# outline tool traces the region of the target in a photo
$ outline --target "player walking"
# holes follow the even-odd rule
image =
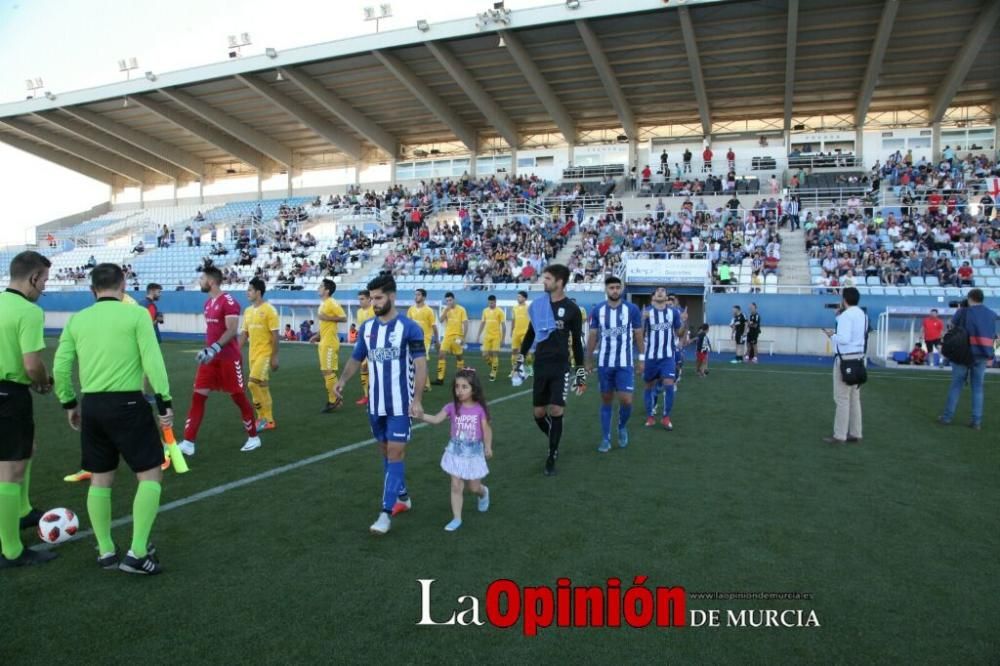
[[[195,378],[192,402],[185,425],[184,440],[179,444],[183,453],[190,456],[195,454],[195,442],[202,421],[209,392],[218,391],[227,393],[239,409],[248,439],[240,451],[245,452],[253,451],[261,446],[255,423],[253,409],[246,397],[242,369],[242,357],[237,338],[239,329],[240,305],[231,295],[221,290],[222,276],[218,267],[208,267],[202,273],[200,280],[201,291],[210,295],[204,306],[204,315],[207,326],[206,337],[206,347],[199,352],[196,358],[199,364]]]
[[[657,384],[663,387],[663,416],[660,424],[668,431],[674,429],[670,418],[674,399],[674,387],[676,375],[676,352],[678,341],[683,338],[685,331],[684,316],[677,308],[669,307],[666,288],[658,287],[654,292],[651,305],[643,312],[645,352],[645,367],[643,375],[645,386],[644,398],[647,417],[645,424],[647,427],[655,425],[654,415],[657,401]]]
[[[512,337],[512,365],[511,376],[513,376],[514,371],[520,351],[521,344],[527,331],[529,325],[528,304],[528,295],[526,291],[519,291],[517,294],[517,303],[512,309],[512,318],[513,322]],[[529,353],[525,361],[525,370],[528,377],[533,376],[533,354]]]
[[[44,313],[36,303],[46,288],[51,261],[35,251],[24,251],[15,256],[11,262],[9,286],[0,296],[0,434],[0,551],[0,569],[48,562],[56,557],[56,553],[35,551],[23,547],[20,530],[37,524],[42,513],[32,509],[29,496],[35,428],[31,390],[44,394],[52,390],[50,377],[41,356],[44,346]]]
[[[321,413],[329,413],[340,407],[342,401],[333,390],[337,380],[336,374],[339,368],[339,355],[340,343],[338,331],[338,323],[347,321],[346,312],[333,296],[336,291],[336,283],[331,279],[323,279],[318,288],[318,293],[321,299],[321,304],[317,312],[317,318],[320,322],[318,333],[311,338],[310,342],[318,339],[319,345],[318,349],[320,369],[327,392],[327,401]],[[364,375],[366,382],[368,375]]]
[[[504,311],[497,307],[497,300],[495,295],[489,295],[488,300],[488,307],[483,310],[481,316],[481,322],[477,336],[477,342],[482,340],[482,351],[486,362],[490,370],[489,379],[495,382],[499,366],[499,357],[501,345],[506,333],[506,317]]]
[[[586,372],[582,336],[582,319],[579,308],[566,297],[564,289],[570,274],[566,265],[551,264],[542,271],[543,283],[546,295],[535,299],[529,307],[530,322],[521,345],[514,375],[516,382],[524,379],[524,358],[530,350],[535,349],[536,365],[533,387],[533,411],[535,422],[549,440],[549,451],[544,468],[544,474],[549,477],[556,473],[555,465],[563,428],[563,416],[570,385],[571,369],[569,353],[571,344],[576,367],[573,385],[578,396],[586,390]]]
[[[359,331],[363,323],[376,316],[371,301],[369,290],[361,290],[358,294],[359,305],[356,314],[356,323]],[[361,380],[362,394],[355,404],[364,406],[368,404],[369,397],[369,367],[366,359],[362,364],[361,369]]]
[[[422,418],[421,392],[414,392],[414,387],[424,385],[427,373],[423,331],[411,320],[400,315],[395,308],[396,284],[391,274],[383,273],[367,284],[377,316],[360,326],[357,343],[340,379],[335,386],[336,395],[342,396],[345,385],[358,370],[363,359],[368,359],[372,380],[369,390],[368,411],[372,432],[383,456],[384,484],[380,515],[370,527],[372,534],[386,534],[391,527],[391,515],[411,507],[405,484],[405,450],[411,434],[409,417]]]
[[[272,305],[264,300],[266,285],[262,279],[255,277],[249,281],[247,293],[251,306],[245,311],[239,344],[241,349],[249,340],[249,388],[257,415],[257,428],[258,432],[275,428],[272,397],[269,388],[269,375],[271,371],[277,372],[279,368],[279,349],[278,340],[280,325],[278,313]]]
[[[152,575],[160,573],[161,567],[148,540],[160,505],[163,452],[158,428],[142,392],[143,376],[147,377],[154,392],[162,427],[172,427],[173,418],[167,373],[151,320],[146,311],[121,303],[125,287],[125,273],[116,264],[100,264],[91,271],[91,287],[97,299],[96,303],[72,316],[63,330],[55,357],[54,368],[57,395],[67,413],[70,426],[81,433],[82,468],[92,473],[86,508],[98,543],[98,565],[104,569],[119,569],[132,574]],[[133,535],[130,550],[121,560],[111,536],[112,486],[121,456],[139,480],[132,505]],[[78,401],[73,385],[73,362],[79,360],[82,403]]]
[[[602,404],[600,412],[602,439],[597,451],[604,453],[611,450],[611,427],[613,411],[613,400],[617,394],[619,404],[618,438],[620,448],[625,448],[629,441],[627,425],[631,412],[636,370],[642,374],[645,355],[639,352],[636,364],[634,360],[633,343],[638,350],[643,350],[643,315],[637,306],[622,300],[623,283],[618,277],[610,276],[605,279],[606,302],[594,306],[591,312],[586,357],[586,365],[588,373],[592,370],[595,349],[598,355],[597,362]]]
[[[445,323],[445,330],[439,345],[439,356],[436,381],[431,382],[436,385],[443,385],[447,367],[447,355],[453,355],[456,360],[456,369],[460,369],[465,366],[463,358],[468,326],[468,316],[465,308],[455,302],[455,295],[448,291],[445,295],[445,308],[440,317],[440,322]]]
[[[408,308],[406,316],[419,325],[424,334],[425,353],[429,353],[434,340],[438,338],[437,319],[433,311],[426,303],[427,291],[422,288],[417,288],[414,295],[415,304]],[[422,390],[430,392],[431,386],[429,377]]]

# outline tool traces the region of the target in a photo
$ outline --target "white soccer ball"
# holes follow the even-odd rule
[[[55,508],[44,513],[38,524],[38,536],[44,542],[52,544],[58,544],[66,541],[76,534],[79,529],[79,519],[75,512],[65,508]]]

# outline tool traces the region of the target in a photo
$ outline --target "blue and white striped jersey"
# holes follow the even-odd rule
[[[414,360],[425,356],[424,333],[417,323],[403,316],[398,316],[388,322],[382,322],[377,316],[362,323],[352,355],[355,360],[361,361],[367,358],[369,370],[369,413],[374,416],[408,416],[409,408],[414,391]]]
[[[597,332],[598,368],[633,368],[633,331],[642,327],[642,315],[638,307],[633,303],[623,302],[616,307],[611,307],[606,301],[592,308],[589,324],[591,329]]]
[[[644,320],[645,352],[647,362],[648,361],[675,357],[677,342],[676,331],[682,327],[681,315],[679,309],[667,307],[660,309],[650,306],[645,309],[646,316]]]

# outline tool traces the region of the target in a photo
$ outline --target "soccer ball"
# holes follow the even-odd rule
[[[38,536],[44,542],[52,544],[58,544],[66,541],[76,534],[79,528],[79,520],[75,512],[65,508],[55,508],[44,513],[38,524]]]

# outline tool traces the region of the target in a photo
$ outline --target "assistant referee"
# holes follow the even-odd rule
[[[45,346],[43,337],[44,313],[35,303],[44,291],[51,262],[38,252],[26,251],[15,256],[10,265],[9,287],[0,296],[0,434],[0,550],[0,569],[48,562],[56,557],[54,553],[34,551],[23,547],[19,528],[37,520],[28,500],[31,459],[33,453],[34,427],[32,399],[29,388],[43,394],[51,391],[51,383],[40,352]]]
[[[116,264],[100,264],[91,271],[91,288],[97,298],[96,303],[71,317],[63,330],[54,362],[55,388],[58,398],[67,411],[70,427],[81,432],[82,468],[93,473],[86,506],[99,547],[98,565],[104,569],[119,569],[128,573],[151,575],[162,571],[147,542],[159,508],[161,489],[163,450],[156,422],[142,393],[143,375],[149,378],[161,414],[159,423],[164,427],[172,426],[172,413],[167,374],[150,316],[146,310],[121,303],[125,287],[125,272]],[[120,560],[111,535],[111,491],[120,456],[137,475],[138,484],[133,504],[133,536],[130,551]],[[72,375],[74,359],[79,359],[82,405],[77,401]]]

